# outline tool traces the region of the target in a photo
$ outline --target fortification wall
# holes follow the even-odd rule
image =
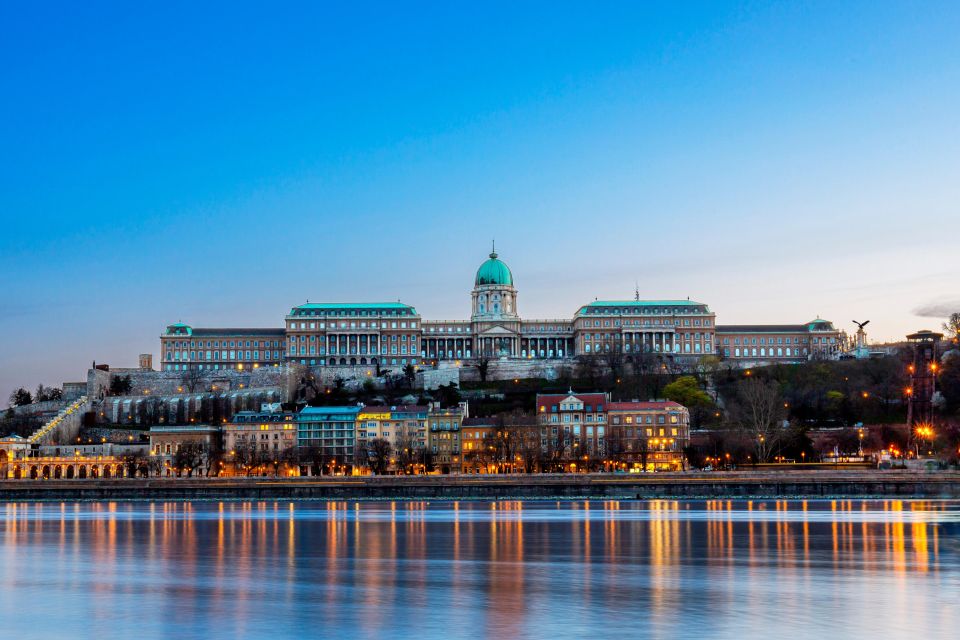
[[[189,392],[199,392],[211,390],[230,390],[250,388],[273,388],[286,387],[287,367],[261,367],[249,370],[198,370],[194,372],[174,371],[158,371],[143,369],[113,369],[106,371],[92,369],[88,371],[87,396],[91,398],[101,398],[106,396],[112,379],[119,376],[129,377],[131,385],[130,395],[168,395]]]
[[[54,400],[12,407],[13,411],[16,416],[28,416],[55,413],[69,404],[73,400]]]
[[[147,394],[136,396],[109,396],[99,401],[94,407],[97,424],[150,426],[152,425],[200,423],[218,424],[231,419],[238,411],[256,411],[265,403],[284,402],[284,392],[277,387],[266,388],[220,389],[216,391],[159,395]]]
[[[509,380],[517,378],[540,378],[548,380],[556,380],[573,373],[575,366],[574,362],[567,360],[491,360],[488,367],[487,380]],[[475,382],[480,380],[479,369],[474,365],[464,365],[461,369],[460,380]]]

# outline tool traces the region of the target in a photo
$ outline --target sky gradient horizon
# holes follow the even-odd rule
[[[0,407],[13,389],[83,379],[91,361],[135,367],[138,352],[157,352],[163,326],[181,320],[196,326],[280,326],[288,309],[301,302],[403,300],[429,319],[467,318],[473,275],[496,237],[498,254],[513,270],[522,317],[568,317],[592,299],[630,299],[636,282],[643,299],[691,298],[709,304],[720,323],[801,323],[820,316],[851,332],[853,320],[870,320],[869,338],[888,341],[920,328],[937,329],[949,311],[960,311],[957,244],[960,230],[960,6],[955,3],[615,3],[588,6],[569,3],[398,4],[285,4],[281,13],[253,3],[140,5],[108,3],[0,6],[0,51],[6,63],[0,108],[0,201],[5,233],[0,236],[0,331]]]

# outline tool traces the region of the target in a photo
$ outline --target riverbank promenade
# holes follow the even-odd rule
[[[51,480],[0,480],[0,501],[148,500],[353,499],[436,499],[440,500],[487,499],[576,499],[591,498],[614,499],[677,498],[838,498],[851,497],[960,498],[960,472],[951,471],[857,470],[748,471],[668,473],[634,475],[608,474],[389,476],[282,478],[269,477]]]

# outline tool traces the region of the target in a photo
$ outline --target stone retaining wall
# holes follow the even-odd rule
[[[960,473],[913,474],[898,472],[851,472],[834,473],[821,472],[785,474],[655,474],[639,477],[623,477],[612,474],[537,476],[467,476],[335,478],[155,479],[36,481],[0,481],[0,500],[154,500],[421,499],[457,500],[462,499],[639,499],[753,498],[757,499],[902,498],[960,498]]]

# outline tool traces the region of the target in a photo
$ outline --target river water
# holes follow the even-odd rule
[[[467,502],[277,502],[0,504],[0,638],[395,638],[566,638],[602,637],[803,638],[960,638],[960,503],[937,501],[719,501]]]

